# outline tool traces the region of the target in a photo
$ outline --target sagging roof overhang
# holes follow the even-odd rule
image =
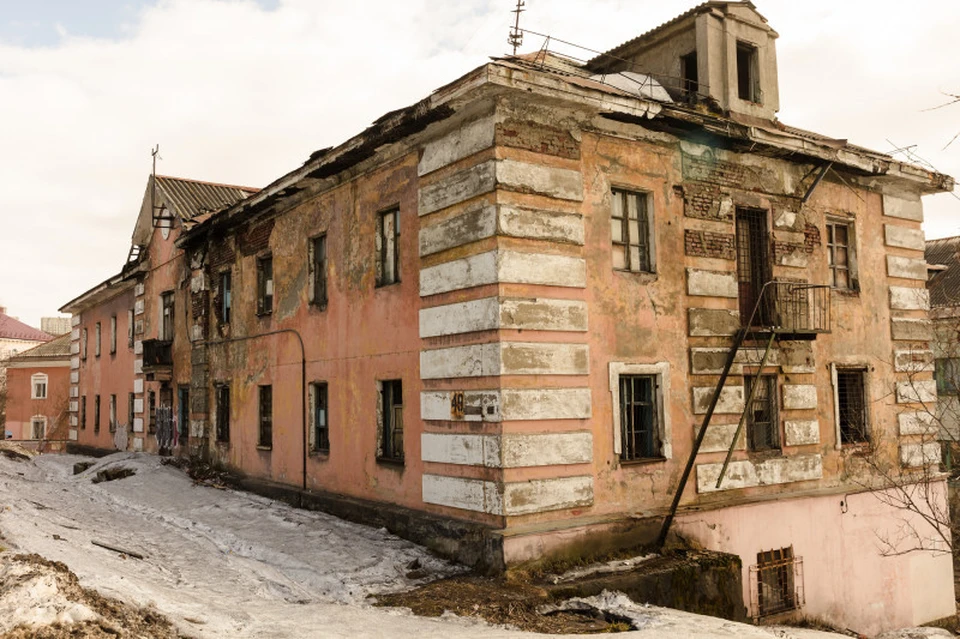
[[[510,92],[558,103],[573,103],[582,109],[592,110],[599,116],[673,134],[682,139],[709,139],[712,143],[735,150],[824,165],[830,163],[834,170],[877,182],[885,180],[924,194],[953,190],[952,177],[897,160],[888,155],[772,121],[743,119],[713,112],[706,108],[651,100],[591,78],[520,57],[495,59],[436,91],[416,104],[384,115],[363,132],[338,146],[317,151],[299,168],[283,176],[257,193],[209,217],[183,233],[176,244],[181,247],[189,246],[204,237],[263,212],[278,209],[282,203],[328,179],[376,157],[392,144],[404,141],[410,146],[428,137],[431,125],[453,117],[473,101]]]
[[[119,273],[98,284],[62,306],[58,312],[76,314],[104,302],[108,301],[134,287],[136,281],[129,279],[125,279],[123,273]]]

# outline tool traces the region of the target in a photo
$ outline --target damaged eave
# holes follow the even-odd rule
[[[67,303],[58,309],[60,313],[71,314],[77,314],[85,309],[113,298],[134,286],[135,282],[129,279],[125,279],[122,273],[113,276],[93,287]]]

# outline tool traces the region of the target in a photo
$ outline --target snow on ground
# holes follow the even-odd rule
[[[346,637],[415,637],[422,639],[472,637],[492,639],[530,635],[461,618],[420,619],[403,610],[378,608],[364,602],[368,595],[410,588],[419,583],[406,578],[407,566],[417,559],[428,573],[438,577],[455,573],[458,568],[429,554],[425,549],[377,529],[350,523],[325,514],[300,510],[247,493],[195,485],[181,471],[162,465],[155,455],[117,453],[104,458],[82,474],[72,475],[72,463],[88,459],[69,455],[45,455],[28,462],[0,457],[0,531],[19,552],[33,552],[67,565],[85,586],[138,606],[155,606],[185,633],[197,637],[273,638]],[[751,639],[814,639],[840,636],[806,630],[762,628],[666,609],[634,604],[610,593],[608,604],[636,619],[639,629],[629,636],[662,639],[732,637]],[[119,465],[137,470],[132,477],[96,484],[90,481],[99,469]],[[141,561],[91,544],[94,540],[144,555]]]

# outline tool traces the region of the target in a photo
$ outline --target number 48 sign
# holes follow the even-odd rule
[[[464,415],[464,409],[465,403],[463,391],[454,391],[451,395],[451,417],[455,419],[461,419]]]

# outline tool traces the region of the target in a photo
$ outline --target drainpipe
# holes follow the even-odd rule
[[[308,447],[307,420],[306,395],[306,366],[304,341],[297,329],[285,328],[258,334],[214,341],[204,341],[203,346],[221,345],[286,333],[294,335],[297,339],[301,353],[301,408],[302,462],[302,489],[307,490],[307,469]],[[302,493],[300,499],[302,505]]]

